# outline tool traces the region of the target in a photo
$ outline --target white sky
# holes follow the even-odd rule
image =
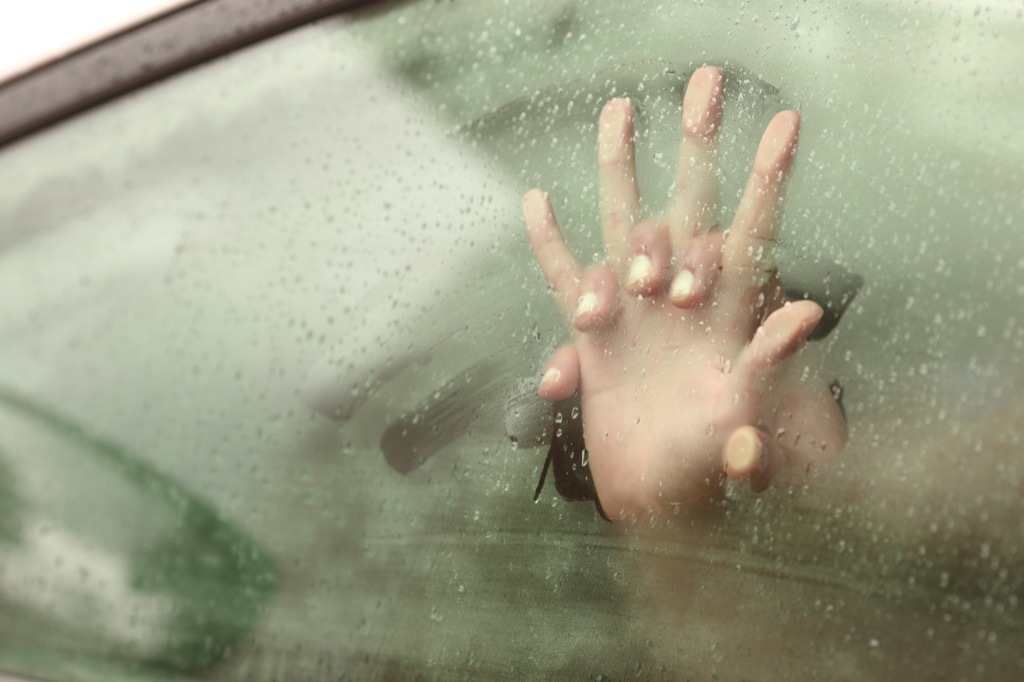
[[[190,4],[196,0],[0,0],[0,82],[128,26],[180,6]],[[984,7],[1010,10],[1019,6],[1020,0],[985,0]],[[962,4],[963,0],[924,0],[926,4],[955,7]],[[909,0],[873,0],[885,4]]]
[[[189,4],[191,0],[28,0],[0,0],[0,82],[128,26],[166,11],[174,7]]]

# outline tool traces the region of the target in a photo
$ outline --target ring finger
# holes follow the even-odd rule
[[[634,134],[633,112],[629,99],[613,99],[606,104],[600,116],[598,140],[600,208],[603,237],[609,257],[620,276],[625,275],[630,230],[636,221],[639,210],[639,194],[636,181],[633,138]]]

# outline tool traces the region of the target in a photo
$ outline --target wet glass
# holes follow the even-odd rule
[[[314,24],[173,78],[2,150],[0,170],[0,671],[57,679],[281,679],[510,677],[792,679],[1018,678],[1022,668],[1022,374],[1024,263],[1021,193],[1024,18],[1013,3],[810,3],[504,2],[395,2]],[[533,502],[554,418],[535,393],[546,359],[570,334],[527,247],[518,200],[532,186],[548,190],[570,243],[584,263],[600,256],[595,122],[607,99],[628,95],[637,113],[637,168],[647,216],[665,203],[675,171],[682,95],[693,70],[708,63],[723,67],[726,94],[719,149],[723,225],[732,216],[766,122],[782,108],[800,109],[803,125],[775,256],[786,282],[827,305],[835,327],[810,349],[843,389],[851,439],[838,464],[802,486],[776,486],[758,495],[734,485],[710,515],[680,515],[658,533],[602,520],[592,504],[562,501],[550,483]]]

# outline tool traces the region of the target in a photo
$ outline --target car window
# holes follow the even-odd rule
[[[5,80],[25,73],[41,65],[64,56],[93,42],[106,38],[120,30],[153,18],[161,14],[182,6],[188,0],[149,0],[130,2],[115,0],[94,4],[90,7],[62,0],[48,0],[47,2],[17,7],[7,7],[2,10],[3,22],[0,37],[0,78]]]
[[[1011,3],[820,3],[422,2],[391,3],[317,22],[181,74],[4,148],[0,160],[0,599],[0,671],[49,679],[363,679],[368,678],[803,679],[1015,678],[1021,670],[1021,364],[1024,263],[1020,198],[1022,17]],[[800,110],[801,128],[773,258],[790,297],[818,302],[828,322],[800,357],[840,395],[850,440],[829,466],[758,494],[732,481],[708,510],[687,509],[653,524],[562,498],[552,476],[534,500],[550,446],[577,416],[536,396],[549,356],[575,337],[531,252],[519,202],[528,189],[544,188],[575,256],[585,265],[603,260],[597,137],[602,106],[627,96],[633,109],[641,220],[655,219],[669,199],[678,165],[683,92],[705,64],[721,68],[723,112],[716,146],[721,198],[713,223],[731,225],[764,129],[782,110]],[[668,411],[651,419],[651,430],[688,415]]]

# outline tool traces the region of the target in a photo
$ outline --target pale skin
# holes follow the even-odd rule
[[[684,96],[682,122],[683,137],[674,192],[661,216],[641,222],[634,162],[632,107],[627,99],[610,100],[600,115],[598,138],[601,224],[606,256],[600,263],[584,268],[567,246],[545,192],[531,189],[522,200],[529,241],[549,286],[574,329],[574,340],[553,353],[538,389],[540,397],[554,402],[580,392],[584,433],[595,487],[604,510],[615,521],[655,520],[680,511],[704,508],[721,497],[725,478],[747,482],[758,492],[775,481],[795,478],[843,450],[847,435],[844,417],[826,383],[803,363],[798,352],[824,313],[813,301],[786,302],[779,277],[770,264],[784,187],[795,152],[801,117],[794,110],[778,113],[764,131],[741,202],[727,231],[714,224],[719,213],[715,142],[722,115],[722,73],[713,66],[696,70]]]

